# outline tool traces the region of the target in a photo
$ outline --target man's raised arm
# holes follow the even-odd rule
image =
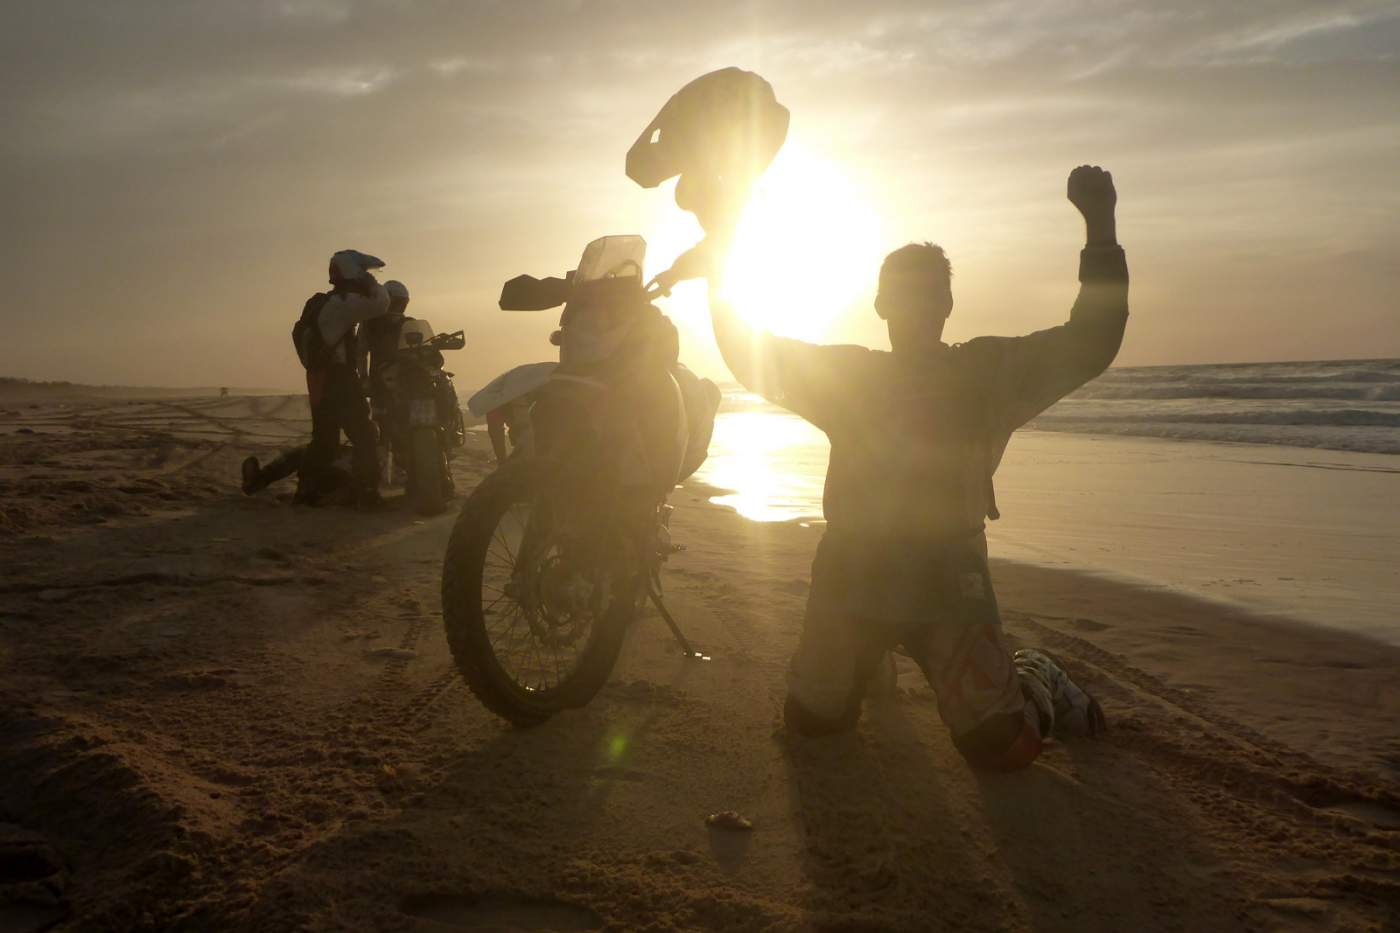
[[[781,382],[777,360],[771,346],[772,336],[748,325],[731,303],[716,294],[718,283],[712,279],[709,284],[711,292],[709,302],[714,336],[722,357],[736,380],[751,391],[766,397],[780,393]]]
[[[1006,429],[1011,431],[1029,421],[1058,400],[1102,373],[1117,355],[1128,318],[1128,272],[1124,254],[1116,239],[1116,192],[1110,172],[1087,164],[1071,171],[1066,196],[1080,210],[1086,224],[1086,244],[1080,259],[1080,291],[1066,324],[1018,338],[982,338],[968,343],[968,349],[992,354],[988,370],[999,383],[992,390],[1000,400]]]
[[[870,353],[865,348],[839,345],[818,345],[782,337],[751,327],[732,304],[717,295],[718,283],[712,275],[710,282],[710,309],[715,338],[723,359],[737,381],[753,392],[797,414],[824,430],[850,406],[846,383],[853,371]]]

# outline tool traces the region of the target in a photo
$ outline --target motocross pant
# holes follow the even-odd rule
[[[313,497],[334,486],[333,466],[343,432],[352,445],[352,476],[357,494],[374,496],[378,493],[379,470],[376,448],[377,433],[370,419],[368,406],[355,371],[347,365],[335,364],[324,370],[308,371],[308,384],[312,391],[312,438],[299,469],[298,500]]]
[[[1039,754],[1041,743],[1039,715],[1025,694],[1004,634],[988,571],[984,535],[929,546],[876,544],[827,531],[813,561],[811,588],[798,649],[790,664],[785,719],[789,729],[804,735],[832,734],[855,727],[867,686],[886,652],[898,645],[917,662],[937,698],[940,717],[951,732],[955,747],[973,767],[1005,771],[1027,765]]]
[[[308,445],[284,449],[276,457],[264,464],[260,464],[249,492],[258,492],[287,477],[298,473],[307,453]],[[339,502],[346,499],[346,492],[352,489],[352,479],[338,458],[336,464],[329,471],[328,478],[316,497],[316,501],[324,503],[329,500]]]

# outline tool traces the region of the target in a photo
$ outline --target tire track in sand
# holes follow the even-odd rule
[[[1235,833],[1245,831],[1270,851],[1272,865],[1259,867],[1269,886],[1277,886],[1282,865],[1298,866],[1286,873],[1288,895],[1330,899],[1360,893],[1400,909],[1400,795],[1368,774],[1340,772],[1215,710],[1207,704],[1081,638],[1061,632],[1020,613],[1007,612],[1008,619],[1031,631],[1042,644],[1063,656],[1088,687],[1121,711],[1110,719],[1107,742],[1133,756],[1137,766],[1175,788],[1209,819],[1202,821],[1203,832],[1225,851],[1239,843]]]

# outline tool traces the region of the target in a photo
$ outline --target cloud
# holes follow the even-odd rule
[[[310,21],[319,24],[330,24],[343,23],[350,18],[354,5],[348,0],[276,0],[269,4],[270,11],[274,16],[290,20]]]
[[[796,0],[661,5],[363,0],[50,1],[16,5],[0,38],[1,166],[10,222],[0,235],[14,314],[36,322],[0,352],[0,371],[32,365],[28,374],[96,378],[70,369],[74,346],[92,343],[82,359],[118,382],[151,364],[104,351],[111,331],[91,326],[91,308],[104,308],[104,321],[160,326],[189,358],[157,365],[201,371],[250,366],[261,382],[291,381],[282,321],[317,283],[323,252],[351,240],[392,259],[429,314],[491,337],[462,364],[466,380],[489,376],[515,338],[532,342],[549,323],[494,315],[494,292],[506,273],[554,270],[601,230],[642,229],[656,201],[621,177],[622,154],[638,128],[679,85],[705,70],[735,63],[767,75],[794,113],[793,133],[845,166],[877,203],[892,237],[935,236],[951,245],[967,297],[1008,310],[1006,326],[1044,317],[1036,303],[1071,286],[1074,222],[1061,200],[1064,171],[1081,160],[1109,163],[1123,188],[1124,236],[1163,276],[1251,240],[1275,252],[1280,281],[1299,275],[1296,254],[1393,256],[1400,215],[1391,177],[1400,152],[1400,18],[1392,2],[1284,0],[1263,4],[1070,1],[1061,3]],[[1329,328],[1329,340],[1400,353],[1400,326],[1379,327],[1386,275],[1361,277]],[[249,353],[230,355],[206,334],[231,318]],[[1155,346],[1187,354],[1188,336],[1128,347],[1138,362],[1154,361]],[[39,322],[68,330],[67,351],[47,350]]]

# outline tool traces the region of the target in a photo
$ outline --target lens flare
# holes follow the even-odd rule
[[[865,197],[834,163],[817,157],[800,145],[790,145],[781,152],[759,184],[741,221],[726,268],[721,292],[750,323],[776,333],[811,340],[823,339],[833,321],[873,288],[878,269],[881,242],[878,220]]]
[[[721,292],[752,325],[780,334],[814,341],[824,338],[835,319],[872,294],[882,253],[879,219],[863,192],[834,162],[820,157],[796,140],[789,140],[757,185],[736,231],[736,238],[726,264]],[[673,202],[660,213],[647,236],[649,276],[663,270],[683,251],[703,235],[693,216],[675,208]],[[709,332],[703,287],[686,282],[665,305],[669,315],[698,334]]]

